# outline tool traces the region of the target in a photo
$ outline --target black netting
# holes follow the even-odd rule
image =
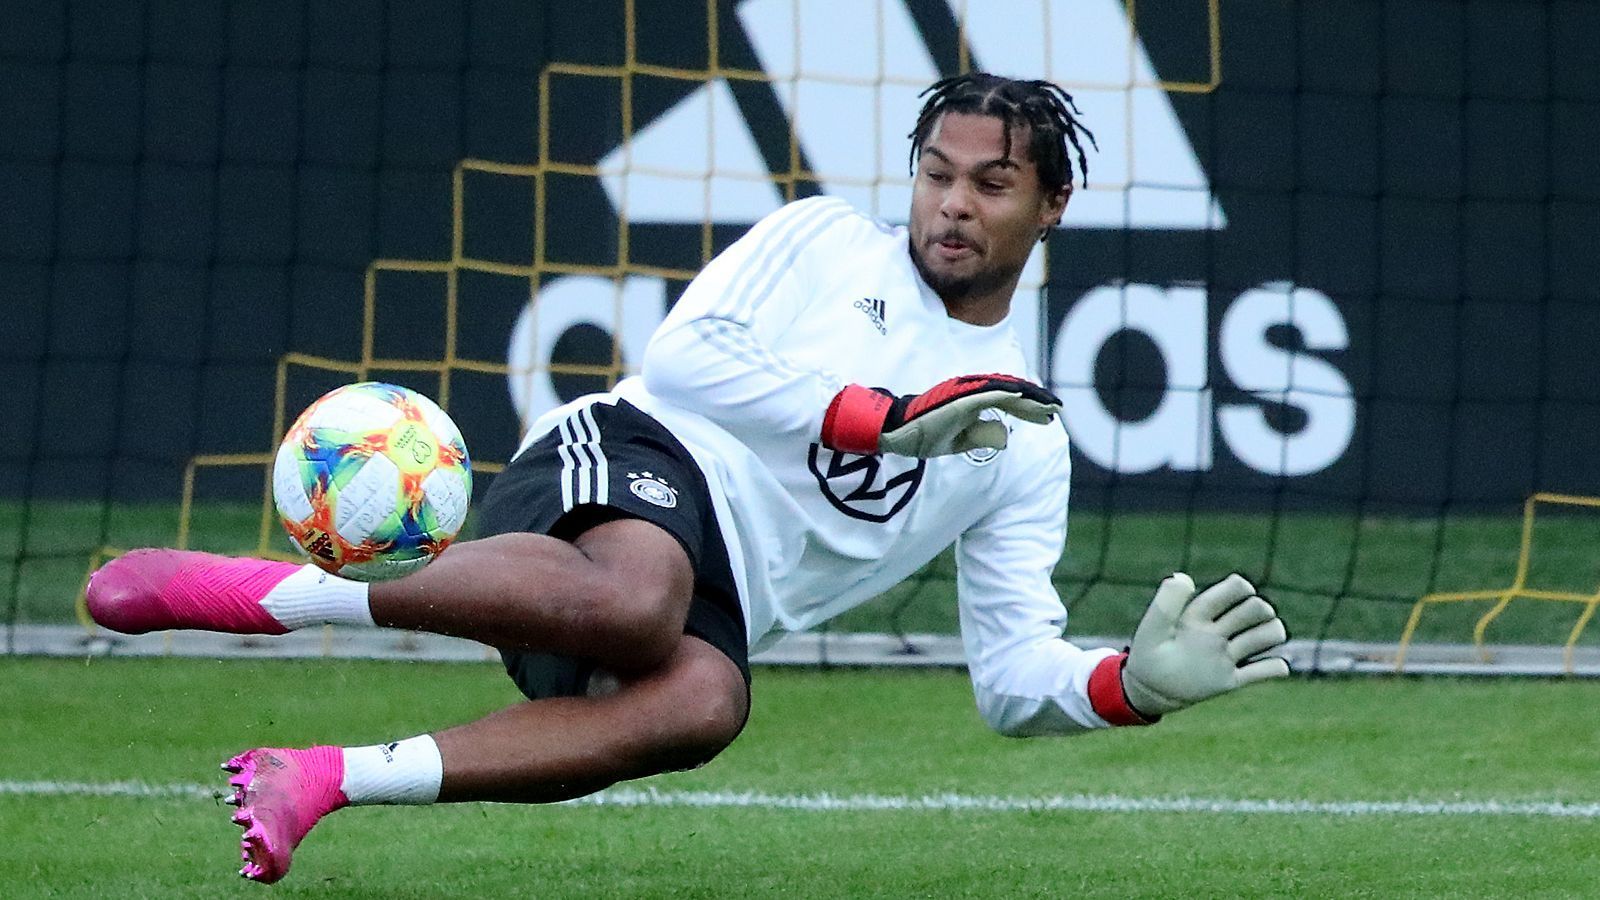
[[[764,81],[763,4],[718,3],[711,31],[697,6],[638,0],[631,30],[625,4],[426,3],[419,0],[195,3],[6,3],[0,42],[0,604],[8,625],[72,624],[82,579],[100,556],[136,545],[173,543],[236,552],[283,547],[264,511],[262,463],[279,421],[367,360],[367,373],[444,394],[480,460],[502,461],[515,446],[522,407],[602,386],[633,363],[613,301],[670,303],[705,253],[733,241],[746,223],[699,215],[621,221],[598,166],[633,136],[707,90],[687,73],[715,63],[734,72],[710,92],[782,197],[822,191],[831,155],[794,124],[785,85]],[[1394,641],[1421,595],[1510,586],[1518,576],[1524,499],[1537,492],[1600,495],[1600,419],[1589,359],[1599,334],[1600,71],[1587,64],[1600,15],[1590,3],[1351,1],[1235,4],[1138,4],[1138,36],[1204,184],[1139,160],[1163,139],[1139,127],[1098,127],[1102,155],[1050,246],[1038,313],[1041,370],[1069,399],[1067,422],[1075,443],[1072,535],[1056,580],[1080,634],[1126,635],[1160,576],[1182,567],[1203,580],[1240,569],[1272,593],[1298,637]],[[1587,505],[1541,505],[1525,580],[1551,592],[1594,593],[1596,519]],[[950,557],[832,628],[905,634],[956,629]],[[986,63],[984,38],[942,2],[883,0],[922,48],[876,47],[883,60],[924,59],[940,73]],[[1560,644],[1582,604],[1516,602],[1488,630],[1493,641]],[[1428,640],[1465,641],[1492,599],[1430,605],[1418,634]],[[602,288],[528,319],[531,292],[583,272],[645,293]],[[509,335],[542,329],[531,370],[505,381]],[[1110,190],[1130,224],[1074,220]],[[826,102],[849,104],[870,83],[836,85]],[[1093,9],[1056,2],[1052,14],[1091,20]],[[1175,224],[1197,200],[1209,224]],[[1120,185],[1107,155],[1132,159]]]

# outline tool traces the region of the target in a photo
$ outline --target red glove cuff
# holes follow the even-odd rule
[[[1128,656],[1126,652],[1105,658],[1095,666],[1088,683],[1087,693],[1092,707],[1099,716],[1114,726],[1141,725],[1153,724],[1154,720],[1144,718],[1127,700],[1122,684],[1122,671]]]
[[[884,424],[893,405],[893,398],[881,392],[853,384],[847,386],[834,397],[826,412],[821,431],[821,443],[831,449],[858,454],[872,454],[877,452]]]

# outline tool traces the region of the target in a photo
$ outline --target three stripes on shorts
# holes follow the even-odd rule
[[[577,505],[594,504],[606,505],[609,501],[609,476],[607,459],[600,443],[601,436],[590,405],[576,411],[557,426],[560,439],[557,452],[562,461],[561,484],[563,510],[570,511]]]

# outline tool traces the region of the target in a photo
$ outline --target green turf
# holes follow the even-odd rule
[[[313,832],[275,895],[360,897],[1101,896],[1591,896],[1600,868],[1592,849],[1600,822],[1532,818],[1044,812],[982,813],[571,808],[473,804],[425,809],[375,808],[340,812]],[[1061,794],[1323,800],[1476,800],[1596,802],[1593,749],[1600,740],[1600,683],[1555,681],[1301,680],[1259,687],[1171,717],[1156,728],[1015,741],[990,734],[977,719],[964,676],[951,672],[757,670],[752,722],[736,745],[704,769],[650,780],[659,789],[906,795],[946,792],[1036,797]],[[516,699],[495,666],[356,662],[140,660],[64,660],[0,659],[0,705],[9,715],[0,746],[0,782],[142,780],[154,784],[221,783],[216,761],[255,743],[375,742],[459,722]],[[208,897],[261,892],[231,875],[236,832],[226,808],[210,800],[0,796],[0,884],[6,897]]]
[[[1054,580],[1071,610],[1072,633],[1117,636],[1130,634],[1160,577],[1180,568],[1204,583],[1236,570],[1251,577],[1278,605],[1294,636],[1390,641],[1398,637],[1415,599],[1427,592],[1507,587],[1515,574],[1521,525],[1519,509],[1503,515],[1430,518],[1371,517],[1318,513],[1122,513],[1110,518],[1085,512],[1071,517],[1067,548]],[[68,622],[92,555],[99,547],[172,546],[178,535],[178,510],[174,504],[118,505],[42,502],[24,506],[0,502],[0,618],[24,622]],[[841,630],[952,633],[956,630],[952,557],[947,553],[905,584],[831,624]],[[1592,593],[1600,583],[1600,513],[1543,513],[1535,533],[1529,585],[1558,590]],[[263,529],[261,504],[199,503],[192,517],[189,547],[244,554],[259,546]],[[1491,642],[1561,644],[1582,610],[1577,603],[1518,602],[1488,632]],[[1420,640],[1469,641],[1473,622],[1491,606],[1486,602],[1431,607],[1423,620]],[[265,528],[268,545],[287,550],[287,541],[270,519]],[[1583,644],[1600,645],[1600,627],[1585,633]]]

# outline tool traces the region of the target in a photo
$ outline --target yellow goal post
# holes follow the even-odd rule
[[[1431,604],[1494,601],[1493,605],[1476,622],[1473,632],[1473,643],[1481,660],[1487,662],[1489,657],[1485,644],[1485,634],[1488,627],[1514,600],[1521,599],[1575,603],[1583,605],[1583,610],[1569,633],[1563,652],[1563,671],[1572,674],[1575,647],[1583,631],[1600,605],[1600,587],[1589,593],[1549,590],[1528,586],[1535,522],[1539,505],[1563,506],[1600,509],[1600,497],[1538,492],[1528,497],[1524,504],[1519,554],[1514,577],[1509,587],[1424,594],[1413,606],[1400,640],[1394,670],[1403,673],[1408,650],[1426,607]]]

